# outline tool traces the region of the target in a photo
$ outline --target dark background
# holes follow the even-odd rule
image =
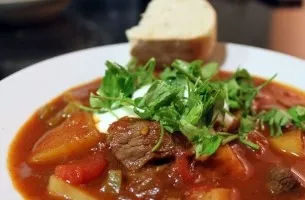
[[[52,20],[43,23],[11,24],[4,22],[0,22],[0,80],[10,74],[22,68],[47,58],[73,51],[91,47],[122,42],[126,42],[124,31],[138,22],[140,14],[144,11],[148,0],[74,0],[59,16]],[[289,6],[295,1],[283,0],[280,5],[276,0],[272,1],[240,0],[210,0],[217,11],[218,15],[218,39],[222,41],[238,43],[262,47],[267,47],[268,43],[269,24],[272,11],[275,6]]]

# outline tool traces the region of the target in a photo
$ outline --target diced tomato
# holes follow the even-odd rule
[[[58,165],[55,169],[55,175],[60,178],[72,184],[81,184],[86,183],[98,177],[102,173],[105,168],[107,164],[107,160],[105,160],[103,155],[99,154],[97,154],[90,157],[77,161],[74,163],[62,165]]]
[[[191,171],[189,162],[187,156],[183,155],[178,157],[177,157],[175,165],[175,167],[177,171],[181,176],[184,182],[189,183],[193,183],[195,178],[195,176]]]

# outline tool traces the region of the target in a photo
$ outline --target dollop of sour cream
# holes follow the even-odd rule
[[[107,134],[108,133],[107,131],[110,125],[114,122],[123,117],[139,117],[138,115],[134,113],[133,108],[132,106],[125,106],[121,107],[111,111],[112,112],[101,113],[103,114],[98,113],[94,113],[93,116],[93,120],[95,121],[95,125],[99,132]],[[135,99],[139,97],[143,97],[147,92],[151,85],[146,85],[136,90],[132,96],[132,99]]]

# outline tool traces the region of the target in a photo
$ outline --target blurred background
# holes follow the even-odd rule
[[[0,0],[0,80],[16,71],[34,63],[57,55],[91,47],[117,43],[126,42],[125,30],[137,23],[149,0]],[[218,14],[218,40],[267,48],[283,52],[305,59],[305,7],[301,0],[210,0]]]

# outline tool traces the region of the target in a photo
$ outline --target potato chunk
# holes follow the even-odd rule
[[[230,175],[236,177],[244,177],[246,173],[246,169],[242,162],[239,159],[236,154],[229,145],[226,145],[218,149],[214,157],[212,158],[213,162],[213,166],[215,166],[216,173],[222,175]]]
[[[200,189],[195,189],[191,191],[189,196],[185,199],[188,200],[231,200],[232,192],[232,190],[231,189],[223,188],[214,188],[209,190],[202,188],[203,189],[198,188]]]
[[[83,112],[77,112],[61,124],[47,132],[35,145],[32,151],[32,153],[29,159],[29,162],[34,163],[43,163],[47,162],[63,160],[71,156],[76,155],[85,151],[100,141],[102,136],[95,128],[92,120],[88,114]]]
[[[278,151],[290,155],[298,157],[304,157],[304,149],[303,145],[302,134],[300,130],[296,129],[295,129],[284,133],[282,136],[274,137],[270,137],[269,140],[270,143],[273,148]]]
[[[53,175],[52,175],[49,180],[49,184],[47,188],[48,192],[52,195],[63,197],[66,199],[77,200],[96,200],[98,199],[88,193],[79,188],[79,187],[72,185]]]

